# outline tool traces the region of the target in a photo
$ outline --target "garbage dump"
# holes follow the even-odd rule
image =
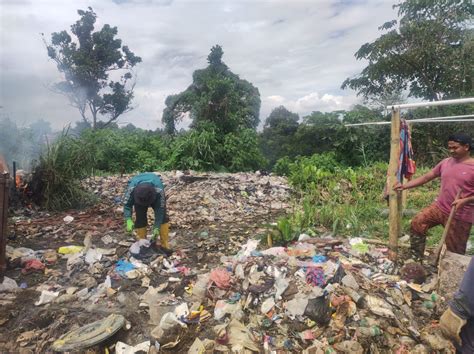
[[[163,175],[169,192],[170,217],[173,229],[171,243],[173,255],[163,254],[152,248],[150,240],[137,240],[124,232],[119,200],[127,179],[109,177],[84,181],[102,200],[97,206],[85,210],[54,214],[28,209],[21,210],[11,221],[12,233],[7,250],[9,268],[0,286],[0,348],[5,351],[29,350],[33,352],[83,350],[99,352],[134,353],[140,352],[223,353],[406,353],[455,352],[451,342],[441,336],[437,322],[447,294],[438,288],[438,274],[412,263],[396,264],[389,260],[387,248],[363,238],[340,239],[331,235],[306,236],[284,247],[269,247],[257,234],[265,229],[261,224],[275,218],[287,209],[290,190],[282,178],[255,174],[177,174]]]

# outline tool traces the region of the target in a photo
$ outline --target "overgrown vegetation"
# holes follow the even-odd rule
[[[94,154],[87,153],[93,151],[94,147],[85,145],[80,141],[67,135],[67,130],[51,144],[47,144],[46,148],[39,158],[38,165],[34,168],[31,189],[34,201],[39,205],[49,210],[59,210],[82,207],[88,204],[92,201],[90,195],[81,187],[81,180],[90,174],[93,163]]]
[[[277,162],[276,168],[285,171],[290,183],[295,189],[297,193],[294,202],[293,212],[279,220],[276,226],[277,232],[272,232],[277,243],[287,243],[303,232],[311,235],[329,232],[336,236],[341,236],[383,238],[388,237],[388,219],[385,210],[388,206],[383,197],[383,193],[386,181],[387,163],[374,163],[369,166],[353,168],[341,165],[335,158],[333,153],[327,154],[318,154],[308,157],[299,158],[292,163],[285,159]],[[435,182],[409,191],[409,196],[406,207],[410,209],[420,209],[430,204],[438,193],[439,183]],[[409,218],[404,218],[404,230],[408,231]],[[428,169],[422,169],[419,174],[425,173]]]

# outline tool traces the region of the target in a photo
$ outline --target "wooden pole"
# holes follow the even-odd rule
[[[391,253],[391,259],[397,259],[398,244],[398,240],[401,230],[401,215],[400,211],[401,197],[401,193],[393,190],[393,186],[397,183],[397,177],[398,163],[400,151],[400,109],[392,109],[391,130],[391,138],[390,159],[388,173],[389,187],[388,185],[389,199],[389,246]]]
[[[3,276],[6,269],[6,253],[7,231],[7,222],[9,190],[9,176],[8,172],[0,172],[0,278],[3,282]]]

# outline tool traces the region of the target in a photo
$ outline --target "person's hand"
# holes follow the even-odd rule
[[[393,190],[398,191],[403,191],[404,189],[404,185],[399,182],[398,182],[393,186]]]
[[[466,320],[460,317],[451,310],[449,307],[443,314],[440,319],[439,324],[442,331],[446,336],[455,341],[461,346],[461,339],[459,335],[462,328],[467,322]]]
[[[467,204],[468,200],[468,198],[460,198],[455,200],[454,200],[451,205],[453,207],[457,210],[462,208]]]
[[[160,228],[155,227],[153,230],[153,239],[157,239],[158,235],[159,237],[160,232]]]
[[[131,219],[127,219],[126,222],[126,231],[131,233],[133,231],[134,225],[133,220]]]

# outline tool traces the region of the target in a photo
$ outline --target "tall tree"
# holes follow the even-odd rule
[[[93,129],[99,128],[98,122],[102,121],[101,127],[104,127],[117,120],[119,116],[132,109],[131,103],[133,98],[134,80],[133,82],[132,68],[142,60],[117,38],[118,29],[105,24],[100,31],[93,31],[97,16],[90,6],[87,11],[79,10],[80,19],[70,27],[75,39],[66,31],[52,33],[50,44],[43,38],[49,57],[55,61],[58,69],[64,76],[64,81],[54,84],[54,89],[68,97],[72,105],[78,109],[85,123],[89,123]],[[112,72],[114,79],[110,78]]]
[[[463,97],[474,94],[474,34],[471,24],[474,11],[472,0],[407,0],[394,6],[398,11],[399,20],[393,20],[382,25],[379,30],[387,31],[374,41],[363,45],[354,55],[359,60],[367,60],[369,63],[359,75],[345,80],[342,87],[353,89],[366,98],[377,97],[402,91],[408,91],[409,96],[431,100]]]
[[[299,118],[298,114],[289,111],[284,106],[280,106],[274,109],[273,109],[269,116],[266,118],[263,131],[261,135],[261,146],[263,154],[268,160],[271,166],[280,158],[286,156],[292,156],[293,149],[293,137],[298,128],[299,122],[298,124]]]
[[[193,73],[193,83],[184,91],[176,95],[169,96],[165,101],[166,107],[163,113],[162,120],[168,132],[173,133],[175,129],[175,121],[189,114],[193,121],[192,127],[197,128],[203,123],[212,123],[220,132],[225,134],[237,131],[242,128],[256,129],[259,122],[259,113],[261,101],[258,89],[249,82],[239,78],[239,76],[231,72],[227,66],[222,60],[223,51],[220,45],[214,45],[208,57],[208,68],[197,70]]]

